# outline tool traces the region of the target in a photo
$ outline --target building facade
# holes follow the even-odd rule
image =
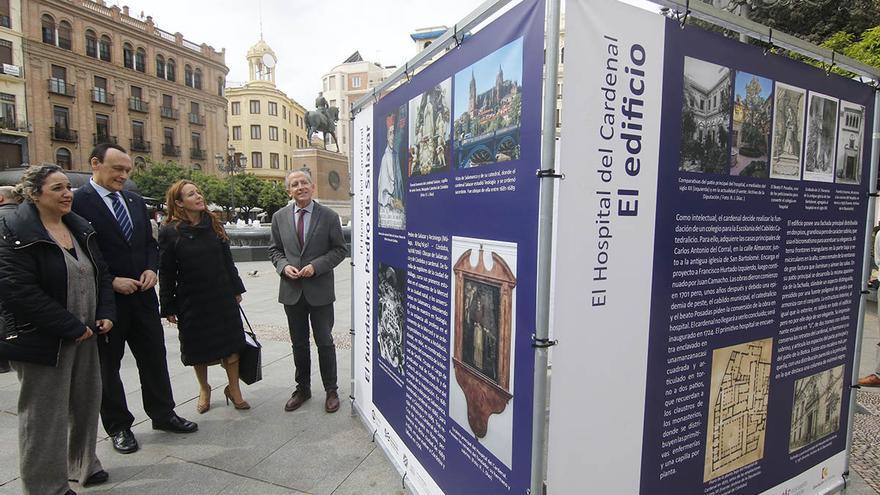
[[[349,134],[350,105],[367,94],[374,87],[380,84],[394,68],[392,67],[384,68],[378,64],[363,60],[359,52],[355,52],[347,59],[322,76],[322,92],[330,107],[339,107],[339,120],[337,124],[337,135],[340,152],[347,156],[349,152],[350,141]]]
[[[25,90],[22,24],[23,20],[20,0],[0,0],[0,169],[8,167],[18,166],[29,161],[28,138],[30,128],[25,101]]]
[[[23,6],[24,61],[26,77],[28,111],[33,123],[29,143],[31,163],[50,162],[71,170],[89,170],[88,157],[93,146],[101,142],[114,142],[128,149],[136,166],[143,166],[150,160],[158,162],[171,161],[210,173],[218,173],[213,155],[225,152],[227,142],[225,80],[228,68],[225,64],[225,51],[186,40],[181,33],[169,33],[158,28],[149,15],[143,20],[130,16],[127,7],[106,6],[103,0],[27,0]]]
[[[293,162],[294,151],[308,148],[304,118],[305,108],[276,87],[275,75],[277,59],[273,50],[262,39],[247,52],[250,80],[242,86],[227,88],[229,137],[228,145],[235,149],[236,154],[242,154],[247,158],[245,170],[263,179],[283,181],[290,170],[301,168]]]

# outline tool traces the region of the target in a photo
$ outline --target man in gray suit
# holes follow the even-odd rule
[[[21,203],[21,198],[13,186],[0,186],[0,218],[14,213],[19,203]],[[0,373],[8,373],[11,369],[8,361],[4,359],[0,359]],[[0,318],[0,337],[5,333],[5,322]]]
[[[316,187],[307,171],[294,171],[287,176],[287,192],[294,201],[273,214],[269,252],[270,258],[280,276],[279,302],[283,304],[287,316],[294,358],[296,389],[284,407],[285,411],[296,410],[311,397],[309,323],[310,319],[318,351],[319,366],[326,395],[325,409],[329,414],[338,410],[336,351],[331,332],[334,321],[333,303],[335,298],[333,269],[345,258],[346,248],[339,218],[334,211],[311,200]]]

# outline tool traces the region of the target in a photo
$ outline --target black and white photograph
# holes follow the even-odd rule
[[[794,385],[789,452],[793,452],[831,434],[839,430],[842,401],[844,366],[842,365],[796,380]]]
[[[861,179],[863,155],[862,150],[864,139],[863,133],[865,110],[863,106],[841,100],[838,125],[839,133],[837,144],[836,179],[837,183],[859,184]]]
[[[810,91],[807,124],[807,132],[804,156],[804,165],[803,180],[834,182],[834,160],[836,156],[835,147],[836,148],[838,112],[839,103],[837,99]]]
[[[380,262],[378,266],[378,307],[377,342],[380,356],[391,369],[400,374],[404,374],[404,349],[406,304],[405,295],[406,273],[404,269],[385,264]]]
[[[408,173],[410,177],[429,175],[435,173],[448,171],[451,159],[451,79],[447,79],[409,101],[409,113],[411,121],[409,127]]]
[[[684,83],[682,109],[680,159],[679,170],[685,172],[724,174],[728,173],[730,142],[730,128],[732,105],[732,71],[726,67],[690,57],[685,57],[684,68]]]
[[[770,177],[780,179],[799,180],[801,175],[802,149],[805,116],[806,96],[805,90],[777,82],[774,91],[774,113],[771,158]]]

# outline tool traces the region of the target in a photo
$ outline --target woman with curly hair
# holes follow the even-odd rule
[[[245,346],[244,333],[238,306],[245,289],[233,262],[227,236],[218,219],[207,210],[207,204],[198,187],[192,181],[182,180],[172,185],[166,193],[166,219],[159,232],[160,257],[159,276],[161,315],[170,322],[178,325],[183,365],[193,366],[200,388],[197,410],[200,414],[210,410],[211,387],[208,382],[207,366],[219,362],[225,369],[229,381],[223,392],[228,402],[232,401],[236,409],[250,409],[249,404],[242,399],[239,383],[239,351]]]

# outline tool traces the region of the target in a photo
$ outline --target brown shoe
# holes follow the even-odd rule
[[[859,378],[858,383],[859,386],[870,387],[880,387],[880,378],[875,374],[872,374]]]
[[[293,411],[299,408],[306,401],[311,398],[311,393],[297,390],[293,392],[290,399],[285,403],[284,410],[288,412]]]
[[[325,403],[325,411],[328,413],[333,413],[337,411],[340,407],[340,403],[338,395],[335,389],[327,392]]]

